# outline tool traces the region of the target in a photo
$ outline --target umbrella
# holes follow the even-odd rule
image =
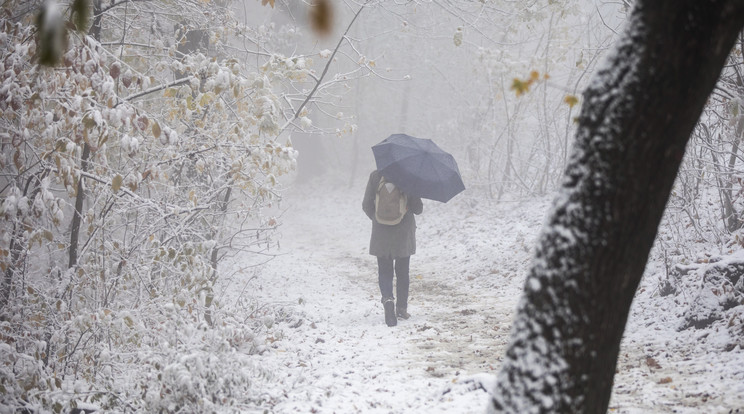
[[[399,187],[402,191],[413,196],[446,202],[465,189],[456,161],[452,155],[444,151],[431,140],[412,137],[405,134],[394,134],[372,147],[378,169],[385,178]]]

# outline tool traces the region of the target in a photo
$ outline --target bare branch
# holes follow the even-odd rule
[[[287,121],[281,129],[283,132],[294,120],[298,118],[302,110],[314,95],[327,72],[332,62],[342,43],[356,20],[369,1],[367,0],[356,13],[339,40],[324,69],[320,77],[311,91],[303,102],[298,108],[292,118]]]

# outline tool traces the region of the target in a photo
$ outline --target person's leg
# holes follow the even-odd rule
[[[397,310],[396,312],[397,316],[403,319],[407,319],[411,316],[407,312],[407,307],[409,292],[409,286],[410,280],[409,273],[410,257],[395,259],[396,290],[397,298]]]
[[[378,265],[378,281],[382,299],[382,301],[389,298],[394,298],[393,293],[394,262],[392,259],[377,257]]]
[[[385,321],[388,326],[395,326],[397,323],[394,306],[393,286],[394,268],[394,263],[392,259],[378,257],[378,281],[382,298],[381,299],[385,312]]]

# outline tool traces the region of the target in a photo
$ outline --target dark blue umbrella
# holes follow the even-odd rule
[[[401,190],[410,195],[439,201],[446,202],[465,189],[456,161],[452,155],[444,151],[431,140],[412,137],[405,134],[393,134],[381,142],[373,146],[372,150],[377,164],[377,168],[386,179],[398,186]]]

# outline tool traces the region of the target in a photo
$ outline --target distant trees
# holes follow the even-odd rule
[[[685,223],[691,230],[686,232],[686,238],[667,244],[675,249],[681,249],[695,240],[702,240],[722,246],[728,243],[728,235],[734,234],[742,228],[744,221],[742,214],[744,210],[744,168],[744,154],[742,150],[742,138],[744,134],[744,108],[740,98],[744,92],[744,61],[742,57],[744,38],[740,35],[735,45],[734,52],[729,56],[716,89],[712,93],[691,138],[687,156],[681,167],[678,181],[670,201],[670,214],[674,222]]]
[[[665,271],[659,275],[658,294],[679,296],[687,307],[684,312],[684,320],[677,329],[696,329],[711,328],[728,331],[731,340],[717,343],[721,350],[732,350],[744,337],[744,331],[741,324],[736,323],[744,312],[744,262],[738,254],[744,245],[744,158],[741,147],[744,130],[744,115],[741,102],[744,67],[742,59],[742,35],[740,34],[722,71],[718,84],[711,94],[688,144],[688,148],[671,195],[662,225],[664,229],[663,236],[658,238],[654,252],[665,264]]]
[[[631,303],[642,274],[687,143],[744,22],[744,2],[734,0],[710,1],[641,1],[636,1],[625,31],[608,60],[585,92],[576,139],[558,198],[538,244],[535,261],[528,276],[513,327],[512,336],[493,394],[491,412],[535,413],[560,412],[595,413],[607,411],[619,347]]]

